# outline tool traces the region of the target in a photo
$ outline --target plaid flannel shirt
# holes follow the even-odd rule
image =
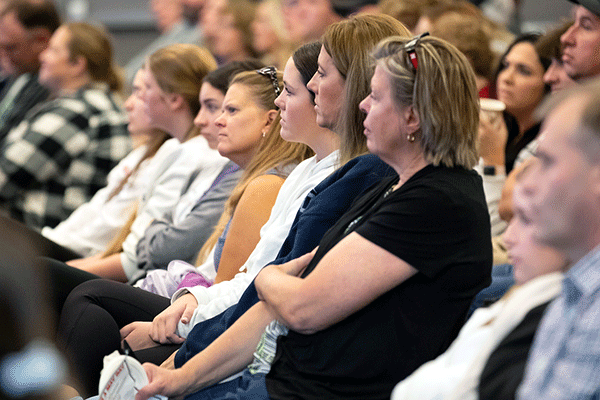
[[[104,86],[87,86],[70,95],[60,97],[42,104],[31,110],[20,124],[9,132],[0,154],[0,200],[13,217],[24,222],[32,228],[53,227],[63,220],[80,205],[89,200],[97,190],[105,186],[108,173],[131,149],[130,139],[126,128],[127,118],[116,97]]]
[[[548,306],[536,333],[529,356],[524,378],[519,389],[517,398],[521,400],[546,399],[560,399],[579,400],[598,399],[600,392],[600,245],[569,269],[563,282],[561,295]]]

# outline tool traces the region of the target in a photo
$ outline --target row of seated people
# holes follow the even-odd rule
[[[70,103],[61,102],[28,118],[29,128],[22,127],[10,136],[22,139],[6,150],[6,190],[0,190],[0,197],[5,194],[3,204],[12,217],[21,220],[34,229],[44,229],[44,235],[72,249],[83,257],[103,252],[111,239],[127,219],[128,214],[116,210],[112,229],[90,229],[97,236],[104,235],[97,243],[77,239],[80,233],[70,235],[65,228],[56,233],[50,230],[102,187],[110,170],[127,153],[127,147],[123,146],[124,112],[119,121],[104,116],[105,111],[97,110],[84,102],[83,106],[92,107],[91,113],[82,113]],[[538,35],[527,35],[516,40],[501,56],[496,73],[490,78],[493,63],[493,24],[485,18],[477,8],[464,1],[438,1],[422,7],[421,18],[410,24],[416,34],[427,28],[435,35],[450,41],[468,56],[475,68],[480,96],[486,96],[498,90],[498,98],[506,104],[504,119],[482,120],[479,172],[484,175],[484,186],[492,220],[492,235],[500,236],[510,216],[510,207],[503,207],[500,199],[505,179],[519,153],[535,136],[539,129],[531,114],[550,87],[541,80],[546,67],[559,59],[558,32],[538,44]],[[92,79],[95,87],[101,80],[110,85],[113,99],[114,89],[118,86],[107,37],[91,39],[100,32],[82,39],[81,34],[70,42],[76,54],[82,48],[93,48],[97,58],[92,63],[86,61]],[[29,26],[20,26],[24,9],[38,21],[42,20],[46,31],[51,31],[57,27],[58,17],[48,1],[31,4],[25,0],[6,2],[0,27],[7,26],[26,32]],[[84,124],[93,112],[117,125],[100,151],[80,151],[84,146],[74,150],[65,143],[77,133],[85,132],[87,137],[94,136],[93,127],[77,126]],[[207,38],[212,37],[210,27],[217,25],[228,15],[248,8],[229,5],[220,1],[205,6],[202,12],[190,2],[176,7],[178,13],[187,8],[186,15],[195,15],[197,24],[205,28]],[[7,51],[3,56],[17,70],[29,77],[28,85],[35,81],[36,55],[26,63]],[[310,28],[311,34],[300,35],[296,25],[286,20],[288,33],[296,38],[294,43],[320,36],[323,26]],[[48,114],[61,114],[61,119],[77,120],[78,124],[51,124],[52,129],[34,129],[47,124],[34,122]],[[151,219],[159,218],[174,204],[180,192],[173,182],[173,195],[157,211],[148,206]],[[251,53],[247,52],[231,58],[223,57],[212,43],[222,41],[207,39],[206,43],[214,56],[221,61],[246,57]],[[524,62],[534,77],[517,77],[513,67]],[[6,96],[0,108],[7,112],[10,102],[20,105],[27,104],[20,97]],[[379,5],[381,11],[406,19],[405,14],[385,3]],[[136,259],[122,254],[120,263],[133,270]],[[498,240],[495,262],[507,261]],[[53,88],[54,95],[71,97],[67,88]],[[47,150],[39,141],[50,136],[55,146]],[[135,166],[136,156],[144,153],[141,147],[127,159]],[[149,218],[141,218],[134,228],[145,229]],[[53,61],[44,64],[44,75],[52,74]],[[346,14],[337,3],[332,5],[339,18]],[[81,83],[78,75],[74,82],[56,84],[70,87]],[[321,16],[321,23],[325,26],[336,19]],[[255,37],[268,28],[254,25]],[[137,243],[138,234],[135,241],[131,236],[126,245],[129,249]],[[6,127],[18,121],[17,116],[6,119]],[[0,37],[10,37],[4,29],[0,29]],[[58,148],[66,152],[64,158],[58,157]],[[138,135],[137,143],[144,140],[148,135]],[[292,10],[274,12],[289,16]],[[88,164],[82,173],[78,163]],[[115,154],[107,156],[107,148],[113,149]],[[66,39],[61,31],[56,41]],[[18,151],[22,147],[29,147],[29,152]],[[328,7],[321,6],[321,12],[330,11]],[[166,157],[166,147],[158,156]],[[253,36],[240,31],[238,36]],[[511,59],[512,68],[508,68],[507,58]],[[90,55],[76,55],[88,60]],[[510,192],[504,199],[510,203]],[[538,53],[539,63],[532,55]],[[181,257],[189,262],[190,255]],[[352,11],[363,3],[357,2]],[[143,158],[154,154],[151,150]],[[134,197],[139,200],[141,191]],[[220,28],[215,33],[224,34]]]
[[[388,397],[394,385],[424,362],[441,353],[458,333],[474,295],[488,283],[491,261],[490,225],[481,180],[471,169],[478,159],[476,151],[478,100],[474,76],[466,58],[441,41],[428,37],[409,43],[407,30],[395,21],[380,17],[364,17],[333,25],[322,46],[312,46],[312,61],[317,72],[312,80],[298,81],[298,61],[293,59],[286,67],[284,92],[274,104],[281,106],[284,131],[294,129],[293,98],[304,85],[307,100],[310,88],[315,94],[315,121],[320,127],[332,129],[340,139],[342,158],[347,136],[360,134],[369,150],[390,165],[395,174],[375,185],[345,213],[349,206],[338,209],[338,217],[322,241],[312,233],[325,222],[309,220],[310,206],[319,207],[318,199],[356,168],[356,163],[347,164],[315,188],[297,215],[290,234],[273,266],[262,269],[265,263],[255,264],[254,252],[244,266],[246,271],[233,279],[247,284],[259,273],[253,285],[246,290],[237,306],[203,325],[191,326],[214,315],[239,298],[232,282],[223,282],[210,287],[180,288],[174,297],[190,291],[152,324],[127,323],[140,317],[141,307],[150,318],[168,307],[169,299],[105,280],[92,280],[77,287],[63,307],[58,331],[80,372],[93,360],[100,360],[95,350],[107,343],[104,353],[119,347],[122,335],[142,360],[164,359],[187,337],[182,349],[165,361],[165,366],[185,366],[174,371],[146,366],[151,383],[141,396],[161,392],[166,395],[190,394],[243,369],[250,362],[263,330],[267,328],[256,359],[240,379],[207,390],[225,396],[232,391],[239,397],[261,395],[267,398],[310,398],[363,396]],[[412,98],[413,86],[440,74],[455,74],[444,82],[463,82],[466,92],[458,96],[449,86],[429,89],[446,95],[438,116],[446,122],[444,130],[428,121],[424,109],[431,110],[434,105],[420,107],[419,97]],[[362,57],[354,57],[346,71],[337,70],[336,56],[343,59],[344,47],[342,37],[359,37],[363,43]],[[405,94],[400,105],[387,84],[394,74],[412,74],[412,83],[402,87]],[[403,35],[380,45],[375,57],[379,60],[371,83],[369,70],[371,50],[378,40],[391,35]],[[362,111],[367,114],[364,135],[359,125],[345,125],[349,113]],[[315,254],[294,258],[310,250],[300,232],[309,232],[320,248]],[[235,78],[225,96],[223,109],[227,112],[229,96],[236,92]],[[359,79],[346,82],[346,75],[363,76],[361,90],[355,87]],[[389,354],[390,349],[398,347],[398,335],[410,344]],[[172,344],[159,351],[147,345],[162,342]],[[91,376],[91,394],[97,386],[97,369]],[[454,146],[441,140],[456,131]],[[447,61],[439,63],[429,61],[431,52]],[[205,346],[230,324],[230,328],[202,352]],[[278,217],[278,201],[266,226]],[[365,378],[365,366],[381,365]],[[424,150],[424,137],[431,141],[431,154]],[[298,184],[292,175],[280,191],[287,194],[287,182]],[[415,296],[422,305],[417,307],[405,297]],[[400,71],[391,69],[399,59],[404,63]],[[276,75],[270,75],[269,90],[274,89]],[[397,118],[388,128],[383,116]],[[361,97],[354,93],[367,93],[371,92],[358,108]],[[405,55],[412,51],[416,53],[416,64]],[[356,357],[344,357],[349,345]],[[378,334],[393,329],[393,338]],[[451,104],[461,111],[452,118]],[[189,315],[193,303],[204,303]],[[417,46],[430,47],[427,52],[414,50]],[[335,99],[345,95],[341,108]],[[334,204],[340,206],[339,187]],[[439,233],[439,225],[453,232]],[[328,368],[317,367],[323,362],[332,363]],[[393,370],[393,377],[380,378]],[[274,342],[279,335],[276,357]],[[383,31],[373,39],[373,31]]]
[[[229,208],[230,214],[221,217],[220,228],[213,235],[215,242],[218,242],[218,237],[221,236],[224,241],[221,242],[223,252],[225,253],[216,255],[217,258],[213,262],[212,266],[207,266],[207,271],[214,276],[216,267],[219,266],[219,258],[230,253],[224,252],[227,248],[227,239],[225,235],[230,228],[239,227],[247,228],[254,228],[254,243],[239,243],[231,242],[236,247],[230,248],[234,253],[240,250],[240,245],[242,246],[247,245],[247,250],[246,257],[254,268],[247,265],[243,266],[242,269],[246,268],[246,272],[250,272],[251,269],[255,271],[248,275],[243,275],[244,277],[237,280],[240,282],[247,280],[244,284],[247,284],[256,274],[260,269],[263,266],[274,258],[274,256],[285,238],[285,233],[281,234],[281,232],[287,232],[290,225],[285,226],[281,226],[278,221],[275,220],[272,215],[265,227],[269,227],[272,226],[283,230],[279,232],[278,243],[267,243],[262,247],[258,246],[259,251],[257,252],[258,256],[254,258],[251,256],[247,257],[250,252],[258,241],[259,236],[257,232],[266,220],[271,209],[270,207],[267,207],[262,216],[262,220],[256,221],[249,220],[248,218],[261,217],[253,212],[251,213],[245,213],[241,206],[244,205],[253,210],[260,205],[260,206],[264,206],[263,202],[264,190],[264,186],[260,188],[256,188],[251,185],[248,188],[257,190],[254,194],[258,197],[262,197],[260,201],[251,198],[252,192],[253,191],[245,192],[246,187],[239,189],[242,193],[238,204],[240,207],[236,207],[236,204],[230,204],[235,202],[235,200],[229,203]],[[61,266],[54,267],[53,270],[59,270],[55,273],[61,275],[61,279],[57,279],[53,284],[56,288],[56,290],[65,292],[66,295],[75,285],[83,280],[87,280],[99,276],[103,276],[120,280],[135,280],[139,278],[138,270],[139,260],[134,259],[133,263],[127,264],[126,261],[127,254],[126,256],[127,239],[122,244],[121,248],[115,251],[110,254],[106,254],[100,259],[96,257],[86,260],[71,261],[71,265],[82,267],[93,274],[84,273],[86,274],[75,274],[74,269],[66,269]],[[145,103],[143,107],[152,121],[151,124],[155,127],[159,127],[173,135],[177,139],[177,128],[181,126],[169,125],[172,123],[181,122],[181,121],[173,117],[173,115],[166,117],[167,112],[170,110],[167,106],[177,107],[176,103],[180,100],[180,105],[184,96],[179,99],[175,99],[175,97],[169,98],[168,94],[174,94],[168,85],[163,83],[162,88],[159,76],[161,74],[157,71],[164,72],[160,70],[160,66],[153,68],[152,63],[153,59],[150,57],[146,66],[142,72],[140,72],[140,76],[147,74],[139,79],[144,82],[140,95],[141,100]],[[335,103],[334,99],[339,98],[347,88],[342,86],[342,90],[338,90],[337,94],[335,93],[330,99],[326,95],[332,95],[325,90],[322,92],[325,92],[322,99],[322,103],[319,101],[321,92],[317,83],[316,82],[312,84],[311,90],[317,95],[317,115],[316,122],[323,127],[328,127],[334,132],[333,139],[329,144],[331,144],[336,142],[335,137],[340,141],[335,144],[341,146],[341,152],[340,159],[335,161],[334,164],[341,165],[346,161],[352,159],[356,154],[360,154],[360,152],[353,155],[346,149],[343,147],[350,147],[354,144],[345,144],[344,135],[356,134],[356,132],[362,133],[362,126],[352,128],[344,125],[349,124],[351,122],[341,122],[337,119],[341,119],[344,121],[348,119],[352,121],[354,119],[346,117],[349,112],[345,106],[338,112],[345,112],[345,118],[334,118],[335,122],[328,121],[328,118],[332,117],[324,114],[330,111],[325,108],[333,105],[326,103],[329,101]],[[239,119],[239,115],[235,114],[239,111],[236,107],[237,104],[242,103],[248,105],[244,100],[244,93],[236,93],[235,89],[240,87],[232,84],[233,91],[231,93],[225,94],[225,98],[223,110],[224,110],[221,120],[209,123],[205,126],[212,128],[213,125],[218,127],[219,137],[216,146],[221,154],[228,157],[232,155],[227,152],[232,150],[228,146],[227,140],[230,140],[230,135],[227,131],[233,127],[235,127],[235,123],[227,122],[227,114],[236,115]],[[288,172],[285,172],[286,168],[286,162],[280,159],[275,161],[267,170],[263,170],[254,176],[255,179],[258,176],[264,179],[259,179],[259,181],[254,184],[261,184],[266,186],[273,191],[270,197],[267,192],[267,196],[272,198],[271,206],[272,204],[283,181],[283,177],[287,175],[291,167],[288,168]],[[269,111],[273,111],[266,119],[265,125],[260,127],[263,129],[254,131],[255,139],[261,140],[260,138],[265,139],[274,135],[270,134],[270,132],[278,130],[272,125],[274,116],[276,112],[274,105],[278,104],[271,100],[270,99],[268,107],[261,103],[262,108],[269,114]],[[289,216],[295,216],[295,213],[299,207],[293,208],[290,204],[290,196],[295,195],[294,199],[296,199],[301,204],[307,191],[301,192],[291,193],[292,189],[291,187],[288,191],[283,191],[284,185],[281,190],[289,197],[282,196],[281,204],[280,207],[285,209],[281,211],[280,218],[284,218],[289,220]],[[277,87],[282,79],[272,70],[267,69],[260,72],[261,73],[252,72],[253,75],[258,75],[264,78],[261,85],[265,86],[265,78],[267,85],[271,91],[272,89],[275,95],[275,96],[279,95]],[[386,158],[391,156],[385,154],[384,150],[389,150],[386,148],[377,148],[376,140],[375,143],[371,143],[372,146],[369,146],[369,150],[378,155],[385,161],[393,167],[398,167],[396,168],[391,168],[398,174],[402,180],[401,168],[396,164],[397,160]],[[230,291],[231,288],[227,285],[221,285],[220,288],[212,291],[208,290],[207,291],[201,290],[197,293],[211,293],[203,300],[209,302],[215,299],[210,297],[214,295],[217,297],[227,292],[227,295],[243,289],[243,287]],[[246,169],[253,164],[251,163],[246,163],[248,154],[244,154],[241,158],[238,152],[240,148],[235,148],[232,160],[240,167]],[[165,275],[157,275],[151,274],[148,278],[142,285],[146,284],[154,290],[156,290],[156,283],[162,284]],[[224,168],[218,171],[218,175],[215,179],[216,174],[206,180],[205,185],[210,185],[212,187],[215,182],[220,183],[220,176],[228,174],[228,170]],[[167,339],[162,338],[158,341],[172,341],[170,340],[180,341],[180,337],[174,337],[172,333],[173,329],[172,322],[174,317],[170,316],[171,331],[170,333],[168,328],[166,333]],[[294,162],[298,162],[307,156],[306,150],[299,150],[295,154],[290,157],[295,160],[288,165],[294,165]],[[158,327],[158,333],[153,332],[145,337],[146,341],[150,337],[156,338],[165,334],[165,330]],[[233,229],[232,236],[226,236],[229,237],[237,237],[239,241],[242,238],[247,239],[246,235],[242,234],[239,229]],[[319,152],[317,149],[318,145],[313,146],[307,141],[307,145],[313,149],[317,155],[316,155],[312,162],[316,165],[316,161],[320,161]],[[131,233],[135,230],[134,228],[137,221],[141,221],[147,225],[149,220],[144,221],[143,219],[139,219],[140,214],[136,213],[136,217],[131,227]],[[153,306],[155,308],[149,313],[155,315],[163,309],[165,308],[164,301],[161,305]],[[285,116],[285,106],[280,106],[284,117],[282,133],[285,132],[288,120]],[[210,315],[218,312],[225,305],[219,304],[214,310],[212,309],[206,312]],[[196,189],[195,195],[196,199],[198,198],[200,193],[207,194],[206,187]],[[203,281],[203,286],[207,286],[211,284],[211,277],[203,276],[201,280]],[[284,321],[288,322],[283,315],[277,314],[284,311],[274,311],[276,314],[268,314],[272,317],[279,317]],[[289,322],[289,326],[296,329],[301,333],[303,329],[301,325],[297,326],[293,322]],[[200,97],[200,101],[202,101],[202,90],[200,88],[195,94],[191,96],[196,98]],[[362,107],[364,112],[369,112],[370,104],[367,100]],[[290,180],[289,186],[296,185],[293,189],[299,190],[298,181]],[[405,135],[409,142],[413,143],[415,139],[410,133]],[[279,152],[269,148],[266,153],[273,156],[276,152],[279,156]],[[230,101],[234,106],[229,107],[227,102],[228,94],[235,100]],[[253,148],[249,151],[255,156],[261,152],[256,150],[256,148]],[[283,95],[293,95],[293,90],[290,94],[287,85]],[[238,85],[245,86],[252,86],[252,83],[243,83],[243,79]],[[465,169],[470,169],[472,166],[469,162],[464,162]],[[180,274],[186,274],[190,271],[190,267],[184,267],[185,269]],[[237,212],[240,223],[236,225],[234,217]],[[338,71],[340,73],[340,77],[345,80],[346,72]],[[238,260],[237,268],[244,264],[245,259],[243,260]],[[267,298],[262,295],[261,296],[260,289],[258,294],[262,300],[268,302]],[[304,268],[304,265],[296,263],[293,268]],[[67,276],[70,282],[66,285],[64,280],[62,278],[63,276]],[[154,120],[152,117],[152,106],[156,106],[158,111],[154,110]],[[408,276],[404,275],[402,276],[403,280],[408,278],[416,272],[411,272]],[[244,129],[252,130],[251,129],[248,123],[243,124]],[[457,324],[451,324],[453,328],[453,332],[456,333],[457,329]],[[181,118],[183,122],[188,124],[189,128],[189,117],[186,121],[185,117]],[[189,137],[186,133],[180,140],[185,141]],[[264,248],[268,248],[271,252],[270,254],[265,254]],[[147,326],[143,327],[134,326],[136,332],[138,328],[143,329],[147,329]],[[354,107],[354,112],[358,114],[358,108],[356,103]],[[192,116],[192,120],[195,113],[190,113],[188,112],[186,116],[188,117]],[[133,341],[137,340],[134,335],[127,341]],[[254,115],[252,121],[262,120]],[[63,304],[61,298],[57,303],[57,307]],[[367,133],[367,145],[369,140],[374,141],[374,139],[371,139]],[[345,211],[349,207],[349,203],[341,210]],[[398,32],[388,33],[391,35],[398,34],[400,30],[396,29]],[[155,87],[159,89],[153,93],[153,82]],[[244,193],[247,196],[246,201],[242,201]],[[280,209],[276,207],[279,201],[275,203],[274,211]],[[371,46],[366,53],[368,54],[374,44],[371,42]],[[304,248],[302,252],[307,252],[311,248]],[[203,294],[195,295],[196,299],[203,296]],[[411,261],[408,266],[416,268]],[[318,76],[327,76],[322,71]],[[455,160],[453,165],[462,165]],[[263,146],[268,142],[264,140],[261,142]],[[212,246],[209,246],[204,253],[208,252]],[[90,336],[86,334],[85,336],[89,342]],[[89,287],[87,290],[81,292],[90,293]],[[186,303],[184,310],[189,309],[189,307]],[[198,317],[199,319],[206,318],[206,315]],[[127,335],[129,335],[130,328],[126,329]],[[144,300],[144,304],[150,305],[148,301]],[[327,46],[325,43],[323,48],[327,51]],[[372,130],[380,129],[376,125]],[[234,147],[240,145],[240,143],[234,143]],[[176,215],[177,211],[175,208],[173,219]],[[136,343],[143,347],[145,343]],[[376,98],[372,100],[377,105],[377,100]],[[349,198],[350,204],[354,198],[353,197]],[[314,237],[318,244],[319,237]],[[135,236],[130,236],[128,233],[128,238],[135,238]],[[337,68],[339,63],[332,64]],[[381,176],[379,176],[372,179],[381,179]],[[194,181],[191,185],[197,184],[198,181]],[[400,32],[407,36],[408,32]],[[436,163],[436,161],[427,159],[428,161]],[[355,196],[361,192],[353,192]],[[360,247],[360,243],[356,243],[356,247]],[[240,295],[233,294],[230,296],[235,297]],[[320,391],[318,397],[324,395]],[[262,232],[259,239],[263,240]],[[272,299],[273,302],[277,303],[277,299]],[[417,69],[417,65],[412,64],[415,69]],[[306,200],[302,207],[303,209],[307,202]],[[293,175],[294,178],[301,179],[295,175]],[[179,283],[175,283],[175,287],[179,286]],[[278,133],[273,136],[280,137]],[[130,291],[130,289],[125,289],[122,291]],[[153,326],[151,329],[155,330],[157,328]],[[364,151],[364,143],[361,145],[363,146],[362,151]],[[296,173],[301,174],[301,169]],[[258,196],[258,193],[263,194],[263,196]],[[180,315],[175,318],[175,320],[179,319]],[[144,339],[144,334],[139,335]],[[390,170],[384,173],[390,174]],[[343,176],[346,172],[340,172]],[[423,354],[423,357],[431,357]],[[165,293],[170,294],[168,289]],[[230,299],[229,302],[236,300],[234,299]],[[193,205],[188,205],[187,207],[193,207]],[[184,213],[190,211],[185,209]],[[234,267],[230,272],[236,270]],[[200,121],[199,124],[202,128],[202,124]],[[359,225],[360,220],[355,224]],[[215,285],[214,288],[218,287],[220,285]],[[164,87],[169,87],[165,91]],[[254,106],[259,106],[259,104],[254,104]],[[323,115],[318,113],[323,111]],[[294,136],[289,140],[294,140]],[[300,178],[305,179],[305,175]],[[185,186],[190,186],[190,181],[189,183]],[[264,230],[268,233],[268,228]],[[234,286],[237,284],[233,283],[231,284]],[[446,345],[441,345],[440,347],[444,347]],[[84,354],[80,352],[76,352],[79,354]],[[312,328],[307,331],[311,332]],[[157,52],[160,56],[161,52]],[[288,83],[284,78],[284,82]],[[152,96],[156,93],[156,97]],[[169,100],[173,100],[170,104]],[[197,119],[201,119],[200,115]],[[419,120],[419,124],[423,122]],[[210,140],[206,141],[210,144]],[[255,147],[258,143],[254,143]],[[349,168],[352,166],[347,166],[345,167]],[[393,188],[396,189],[401,186],[396,187]],[[111,193],[110,197],[115,193]],[[483,251],[480,247],[479,251]],[[318,252],[316,256],[320,256]],[[126,288],[130,286],[122,286]],[[195,313],[194,317],[199,313]],[[421,129],[420,124],[418,129]],[[290,224],[294,221],[289,221]],[[368,233],[363,234],[368,236]],[[471,287],[471,292],[474,290]],[[344,131],[350,132],[348,134]],[[374,149],[370,147],[375,146]],[[266,257],[263,259],[259,257]],[[407,180],[408,177],[404,176]],[[189,277],[192,281],[193,278]],[[303,140],[297,140],[301,142]],[[272,146],[272,143],[268,144]],[[256,162],[258,160],[252,160]],[[268,176],[268,179],[264,178]],[[339,177],[334,179],[340,179]],[[249,184],[249,181],[245,182]],[[305,240],[303,237],[301,240]],[[268,272],[268,269],[264,270]],[[404,273],[408,273],[406,270]],[[223,291],[220,294],[219,291]],[[181,310],[181,303],[180,305],[180,310]],[[129,315],[127,318],[131,318]],[[185,327],[182,331],[185,331]],[[352,390],[349,387],[348,390]],[[284,100],[283,98],[280,103]],[[272,101],[273,105],[270,104]],[[134,265],[131,269],[132,264]],[[103,275],[105,273],[108,275]],[[328,324],[332,322],[327,322]],[[127,265],[131,266],[127,267]],[[176,311],[180,313],[180,311]],[[368,88],[368,81],[367,86]],[[311,188],[304,188],[307,189]],[[404,256],[407,257],[411,256]]]

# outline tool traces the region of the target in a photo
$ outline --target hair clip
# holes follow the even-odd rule
[[[277,75],[277,71],[275,67],[273,66],[269,66],[257,70],[255,71],[261,75],[269,77],[274,88],[276,96],[277,97],[280,95],[281,91],[278,80]]]
[[[429,35],[429,32],[425,32],[415,37],[409,41],[404,45],[404,49],[405,51],[409,56],[410,60],[416,72],[418,65],[418,60],[416,52],[416,46],[421,38],[422,38]]]

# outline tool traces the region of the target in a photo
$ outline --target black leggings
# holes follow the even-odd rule
[[[30,228],[18,221],[9,217],[0,216],[0,229],[10,231],[17,235],[21,236],[33,246],[38,255],[46,256],[61,261],[67,261],[79,258],[81,258],[81,255],[48,239],[36,231]]]
[[[63,307],[58,326],[58,342],[64,349],[82,386],[84,398],[98,393],[99,374],[102,368],[103,357],[120,348],[121,344],[120,329],[131,322],[138,321],[152,321],[154,317],[170,305],[170,299],[125,284],[104,279],[98,279],[82,283],[70,293]],[[159,365],[181,346],[179,345],[161,346],[134,352],[140,362],[152,362]]]

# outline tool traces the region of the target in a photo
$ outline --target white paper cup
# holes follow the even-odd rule
[[[503,112],[506,108],[505,104],[501,101],[499,100],[486,98],[482,98],[481,100],[480,98],[480,109],[483,111],[499,112]]]

